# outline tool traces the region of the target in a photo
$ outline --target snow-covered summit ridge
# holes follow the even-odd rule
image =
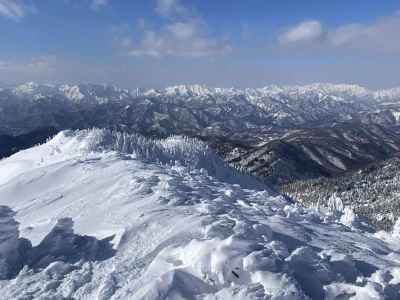
[[[311,94],[322,95],[340,96],[349,97],[358,97],[373,96],[374,92],[363,87],[358,85],[346,84],[338,84],[318,83],[308,85],[300,86],[301,85],[293,86],[281,86],[273,85],[255,89],[246,89],[247,92],[252,93],[256,92],[260,95],[265,96],[270,96],[282,94],[283,95],[299,96],[303,96]]]
[[[68,159],[78,159],[82,157],[94,157],[100,154],[109,154],[126,155],[143,162],[174,166],[181,166],[190,171],[204,172],[209,175],[224,181],[235,183],[239,183],[244,187],[250,187],[254,189],[269,189],[264,185],[253,178],[231,168],[205,143],[196,139],[190,138],[183,136],[174,136],[164,139],[155,140],[149,139],[138,134],[131,134],[104,129],[89,129],[77,131],[67,130],[59,133],[45,144],[17,153],[10,158],[11,161],[18,161],[23,156],[25,161],[28,156],[33,164],[42,167],[46,165],[50,165]],[[0,176],[0,184],[13,176],[6,174],[8,176]],[[14,174],[15,177],[19,172],[18,170]]]
[[[130,91],[113,85],[83,84],[70,85],[70,84],[55,85],[51,84],[38,84],[34,82],[30,82],[16,86],[11,89],[11,93],[20,97],[29,96],[36,100],[48,97],[62,97],[73,102],[80,102],[86,99],[89,100],[94,100],[98,103],[104,103],[110,101],[118,101],[126,99],[130,97]]]
[[[303,85],[296,85],[292,86],[286,85],[270,85],[259,88],[249,88],[241,89],[232,87],[230,88],[214,88],[203,85],[183,85],[173,86],[158,90],[152,89],[144,92],[143,94],[156,96],[157,95],[180,96],[201,96],[224,95],[239,95],[265,97],[270,97],[279,95],[300,96],[304,96],[312,94],[319,95],[324,95],[361,98],[366,97],[376,98],[377,99],[383,96],[399,97],[400,93],[400,88],[396,88],[388,90],[380,90],[374,91],[355,84],[341,84],[319,83],[313,83],[315,84]]]

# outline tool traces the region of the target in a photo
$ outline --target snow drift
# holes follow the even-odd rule
[[[357,227],[357,222],[348,222],[349,209],[344,209],[344,218],[338,212],[331,214],[294,205],[256,181],[229,168],[201,142],[179,137],[156,141],[149,140],[142,137],[103,130],[64,131],[45,144],[18,153],[0,162],[0,205],[10,206],[0,211],[0,222],[5,225],[4,236],[11,246],[21,239],[31,242],[38,255],[31,255],[18,274],[10,274],[0,282],[0,289],[3,299],[210,299],[399,299],[400,285],[399,234],[369,233]],[[0,257],[7,258],[10,253],[0,247]],[[112,242],[113,250],[99,241]],[[104,249],[108,249],[107,256],[101,258]],[[25,262],[18,258],[15,262]]]
[[[183,165],[187,170],[203,170],[209,175],[227,182],[238,183],[243,187],[249,187],[253,189],[266,189],[267,187],[250,176],[226,166],[225,162],[209,148],[207,144],[198,140],[180,136],[172,136],[166,139],[158,140],[154,140],[146,138],[138,134],[131,134],[103,129],[91,129],[93,130],[70,131],[62,131],[47,143],[38,147],[38,151],[23,151],[19,154],[14,155],[14,157],[8,165],[9,172],[0,174],[0,184],[5,181],[17,175],[27,167],[32,167],[31,163],[35,161],[42,165],[50,164],[67,159],[83,157],[89,157],[95,153],[102,153],[113,152],[122,155],[129,155],[129,158],[140,160],[147,163]]]

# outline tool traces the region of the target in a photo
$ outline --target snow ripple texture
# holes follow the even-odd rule
[[[26,266],[10,280],[0,280],[0,292],[2,299],[399,299],[400,281],[400,221],[393,233],[371,233],[357,226],[356,217],[348,208],[330,213],[294,205],[254,180],[228,168],[201,142],[180,137],[154,141],[141,137],[94,129],[74,132],[63,132],[45,144],[18,153],[0,162],[0,205],[9,206],[17,215],[3,207],[4,222],[10,224],[8,237],[28,239],[36,247],[62,223],[74,224],[74,233],[111,241],[116,252],[109,259],[69,261],[60,257],[49,265],[32,269]],[[8,255],[5,250],[0,255]]]

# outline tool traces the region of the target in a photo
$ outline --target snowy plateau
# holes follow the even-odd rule
[[[204,143],[194,139],[175,136],[161,140],[153,140],[137,135],[108,130],[93,129],[76,131],[63,131],[45,143],[19,152],[0,161],[0,299],[344,299],[400,299],[400,222],[396,223],[392,232],[374,232],[338,199],[332,199],[330,208],[306,208],[294,203],[251,177],[230,168]]]

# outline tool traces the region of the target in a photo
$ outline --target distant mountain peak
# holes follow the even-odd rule
[[[78,101],[82,100],[85,96],[82,94],[78,85],[71,86],[69,85],[63,85],[59,87],[59,90],[69,99],[74,101]]]
[[[165,93],[168,94],[176,94],[184,96],[192,95],[199,96],[208,94],[212,93],[210,89],[204,85],[199,85],[195,84],[197,85],[180,85],[168,87],[165,89]]]
[[[16,94],[29,94],[34,92],[39,86],[37,83],[33,82],[28,82],[17,86],[13,89]]]

